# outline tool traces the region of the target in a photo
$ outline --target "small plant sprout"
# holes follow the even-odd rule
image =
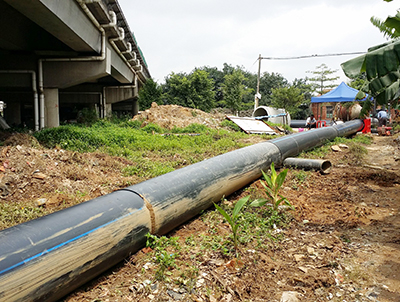
[[[250,196],[246,196],[237,201],[237,202],[230,217],[225,210],[224,211],[221,207],[214,203],[214,204],[216,208],[223,216],[227,221],[231,227],[233,235],[234,247],[236,252],[236,256],[238,256],[238,230],[239,224],[237,221],[238,215],[240,212],[242,208],[247,202],[249,200]]]
[[[254,200],[249,206],[257,207],[265,205],[268,201],[272,203],[272,210],[277,211],[279,206],[283,203],[293,209],[293,207],[287,199],[287,198],[282,196],[279,191],[285,180],[288,170],[288,168],[277,174],[274,167],[274,163],[272,161],[270,170],[271,172],[271,176],[269,176],[262,171],[261,171],[266,182],[261,181],[261,183],[266,190],[267,198],[262,198]]]
[[[179,255],[179,251],[180,249],[178,241],[179,237],[172,237],[168,238],[164,236],[158,237],[149,233],[145,236],[147,237],[146,247],[151,247],[154,251],[154,261],[160,265],[155,273],[156,280],[164,280],[165,276],[165,271],[176,267],[175,260]]]

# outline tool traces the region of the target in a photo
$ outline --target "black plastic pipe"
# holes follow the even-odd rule
[[[261,170],[268,170],[272,162],[280,166],[286,157],[295,155],[302,151],[319,145],[338,136],[347,136],[361,130],[363,126],[362,121],[356,120],[341,125],[317,129],[264,142],[227,153],[166,174],[52,214],[0,231],[0,301],[56,301],[138,250],[145,244],[145,235],[149,232],[160,235],[168,232],[193,217],[213,203],[243,187],[261,176]]]
[[[330,161],[326,160],[311,159],[299,158],[294,158],[288,157],[290,158],[286,158],[283,162],[283,165],[287,167],[293,167],[298,169],[311,170],[316,170],[325,173],[330,169],[332,165]]]

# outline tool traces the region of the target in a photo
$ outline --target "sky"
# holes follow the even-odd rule
[[[290,57],[360,52],[366,52],[369,47],[388,41],[370,21],[372,16],[385,20],[387,16],[394,16],[400,6],[396,0],[388,3],[382,0],[283,0],[279,1],[265,0],[158,0],[135,1],[131,0],[118,0],[131,30],[134,34],[146,60],[152,78],[160,84],[165,82],[165,77],[172,73],[191,73],[195,67],[216,67],[221,71],[224,63],[234,66],[240,66],[252,73],[258,73],[258,57],[286,58]],[[261,72],[278,73],[291,82],[296,78],[312,77],[316,67],[325,64],[332,70],[338,70],[333,76],[340,76],[336,83],[349,81],[341,69],[340,64],[358,55],[346,55],[329,57],[315,57],[297,60],[261,60]]]

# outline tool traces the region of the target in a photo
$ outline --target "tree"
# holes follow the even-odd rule
[[[166,82],[164,86],[164,90],[167,101],[169,103],[191,108],[196,108],[205,111],[209,111],[214,108],[215,100],[215,92],[213,91],[214,81],[209,77],[207,72],[196,68],[189,76],[183,73],[179,74],[171,73],[171,75],[166,78]]]
[[[214,81],[211,79],[206,71],[197,69],[189,76],[192,95],[192,100],[194,107],[192,108],[197,108],[201,110],[209,112],[210,110],[214,108],[215,102],[215,92],[213,91],[214,85]]]
[[[272,101],[272,89],[275,88],[287,87],[290,85],[289,84],[286,78],[284,78],[281,74],[272,72],[273,73],[263,72],[260,78],[260,88],[259,90],[261,95],[261,99],[259,102],[260,105],[270,106]],[[256,87],[256,81],[254,87]],[[256,80],[257,82],[257,78],[256,76]]]
[[[366,74],[367,73],[363,72],[353,79],[351,79],[349,83],[347,83],[348,86],[358,90],[361,90],[364,85],[365,85],[366,79]]]
[[[166,82],[163,86],[164,93],[166,98],[166,102],[169,104],[174,104],[189,107],[193,107],[194,105],[191,100],[191,92],[190,83],[186,74],[182,73],[176,74],[172,72],[169,76],[166,77]]]
[[[297,111],[293,112],[294,113],[290,112],[291,114],[292,119],[305,119],[312,113],[310,109],[311,100],[313,89],[312,85],[307,83],[308,79],[307,78],[301,79],[297,79],[296,77],[293,81],[292,86],[299,89],[304,97],[304,102],[303,102],[298,106]]]
[[[315,91],[322,95],[323,94],[327,92],[325,88],[333,88],[337,86],[336,84],[327,84],[327,82],[331,82],[337,80],[340,76],[332,77],[329,76],[333,74],[338,71],[329,69],[327,65],[323,64],[320,64],[322,65],[316,67],[317,70],[313,71],[307,71],[308,73],[312,73],[315,77],[307,79],[310,81],[315,83],[311,84],[314,86],[314,91]]]
[[[298,110],[298,106],[304,102],[304,96],[299,88],[293,86],[289,87],[273,88],[272,91],[272,106],[276,108],[283,108],[286,113],[294,113]]]
[[[222,86],[221,86],[224,80],[224,73],[216,68],[218,67],[212,67],[204,66],[197,69],[202,70],[203,70],[208,73],[208,77],[214,81],[214,85],[213,90],[215,94],[215,103],[217,104],[223,99]]]
[[[251,89],[247,89],[243,83],[246,79],[241,70],[236,69],[230,74],[224,75],[224,83],[222,84],[222,88],[224,97],[222,102],[226,105],[226,107],[230,108],[233,113],[242,109],[243,103],[243,98],[246,94],[251,93]]]
[[[150,108],[152,102],[156,102],[159,105],[163,104],[162,97],[163,93],[162,92],[162,87],[156,82],[152,79],[151,78],[146,81],[146,82],[143,87],[139,90],[138,95],[139,93],[139,103],[142,110],[149,108]]]

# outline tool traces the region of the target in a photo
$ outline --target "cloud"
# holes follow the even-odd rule
[[[162,82],[170,72],[191,72],[195,67],[208,66],[222,69],[223,63],[242,66],[252,72],[257,72],[258,64],[255,63],[259,55],[273,57],[288,57],[304,55],[366,51],[368,47],[385,42],[383,36],[369,21],[371,15],[384,19],[389,15],[396,15],[397,6],[393,2],[387,3],[381,0],[367,0],[361,1],[337,0],[333,1],[289,0],[278,2],[255,0],[246,1],[226,0],[213,1],[209,0],[193,0],[189,1],[177,0],[155,0],[143,1],[119,0],[124,14],[146,58],[150,72],[155,80]],[[262,71],[278,72],[291,81],[295,78],[303,78],[310,75],[305,72],[325,63],[332,69],[339,69],[338,73],[343,81],[345,79],[339,64],[353,57],[345,56],[344,57],[316,58],[293,61],[262,61]]]

